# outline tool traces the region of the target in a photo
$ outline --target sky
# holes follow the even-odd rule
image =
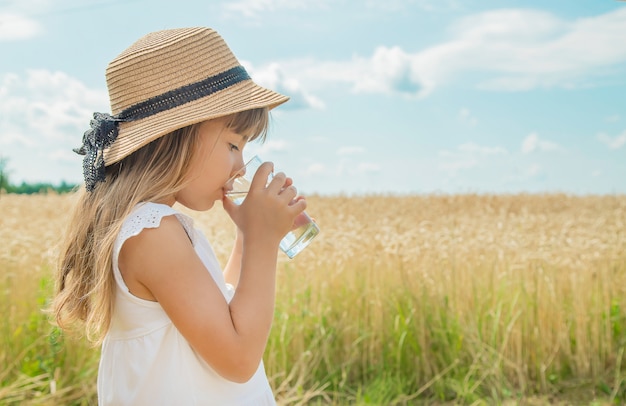
[[[246,146],[245,156],[257,154],[291,176],[300,193],[320,195],[506,193],[626,194],[626,2],[614,0],[225,0],[93,0],[0,0],[0,158],[5,159],[11,182],[82,182],[82,157],[71,151],[80,144],[94,111],[110,112],[104,72],[108,63],[140,37],[151,31],[188,26],[209,26],[220,33],[256,82],[290,96],[292,101],[274,110],[268,142]]]

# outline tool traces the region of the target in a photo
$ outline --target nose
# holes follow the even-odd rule
[[[233,174],[232,173],[232,178],[240,177],[246,174],[245,162],[243,161],[243,157],[240,156],[234,166],[235,170]]]

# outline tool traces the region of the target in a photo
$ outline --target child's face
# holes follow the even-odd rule
[[[191,163],[187,178],[188,182],[184,189],[178,192],[175,197],[178,202],[193,210],[201,211],[210,209],[216,201],[222,199],[226,182],[240,169],[244,166],[242,153],[247,139],[226,126],[227,119],[221,118],[203,122],[198,129],[199,142],[197,150]]]

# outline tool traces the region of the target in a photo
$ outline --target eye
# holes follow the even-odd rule
[[[230,143],[229,142],[229,147],[231,151],[239,151],[239,147],[237,145]]]

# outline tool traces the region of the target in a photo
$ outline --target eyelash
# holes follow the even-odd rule
[[[231,151],[236,150],[234,151],[239,151],[239,147],[237,145],[233,144],[229,144],[229,147]]]

